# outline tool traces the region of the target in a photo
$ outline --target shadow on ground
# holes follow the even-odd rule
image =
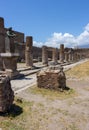
[[[14,117],[19,116],[22,112],[23,114],[23,109],[19,106],[15,104],[13,104],[10,109],[10,110],[4,113],[0,112],[0,116],[9,117],[7,116]]]
[[[66,90],[67,90],[67,91],[71,89],[67,86],[63,89]]]

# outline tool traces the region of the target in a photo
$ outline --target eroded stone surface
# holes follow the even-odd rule
[[[55,67],[49,67],[48,69],[39,71],[37,74],[37,86],[41,88],[43,87],[44,88],[57,89],[55,90],[64,89],[66,86],[66,77],[64,71],[63,73],[63,69],[60,65],[59,69],[57,66],[57,68]]]
[[[10,108],[14,100],[14,93],[11,87],[10,78],[7,76],[1,76],[0,74],[0,112],[7,112]]]
[[[33,64],[33,55],[32,50],[33,44],[33,40],[32,36],[28,36],[26,37],[26,41],[25,54],[25,58],[26,66],[31,66],[32,68]]]
[[[44,64],[48,64],[48,53],[47,48],[48,47],[44,46],[42,48],[42,63]]]

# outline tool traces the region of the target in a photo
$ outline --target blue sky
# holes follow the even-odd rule
[[[17,31],[22,32],[26,35],[24,36],[33,36],[34,41],[34,45],[39,46],[46,45],[48,46],[59,47],[61,43],[65,44],[66,47],[69,47],[80,46],[84,44],[89,44],[89,0],[0,0],[0,17],[3,17],[5,21],[5,27],[12,27],[13,29]]]

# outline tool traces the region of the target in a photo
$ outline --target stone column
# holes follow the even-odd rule
[[[80,60],[80,53],[77,54],[78,60]]]
[[[64,44],[60,44],[60,62],[63,63],[64,61]]]
[[[58,55],[57,48],[55,48],[53,49],[52,58],[53,62],[57,64]]]
[[[70,49],[69,52],[69,60],[70,62],[73,61],[73,53],[74,53],[72,49]]]
[[[5,33],[4,24],[4,20],[1,16],[0,18],[0,53],[6,52],[5,51]],[[0,55],[0,70],[3,70],[3,61]]]
[[[47,64],[48,66],[48,53],[47,48],[48,47],[44,46],[42,48],[42,62],[43,64]]]
[[[69,62],[73,61],[72,60],[72,55],[70,51],[69,53]]]
[[[68,62],[68,52],[65,52],[65,62]]]
[[[74,60],[75,62],[78,61],[77,53],[75,51],[74,56]]]
[[[28,66],[32,67],[33,65],[33,51],[32,53],[33,40],[32,36],[27,36],[26,39],[26,43],[25,54],[25,58],[26,66]]]
[[[74,61],[74,53],[72,53],[72,61]]]

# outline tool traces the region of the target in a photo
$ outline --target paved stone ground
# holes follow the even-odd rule
[[[18,92],[27,88],[34,85],[35,83],[36,85],[36,74],[31,74],[33,75],[29,75],[18,79],[12,80],[11,81],[12,89],[16,92]]]
[[[36,63],[35,66],[39,67],[39,69],[36,69],[30,70],[30,68],[25,66],[25,64],[21,64],[23,63],[19,64],[18,65],[18,69],[20,72],[21,73],[25,75],[25,76],[18,79],[11,80],[12,89],[16,92],[14,93],[17,93],[27,88],[36,84],[36,72],[45,67],[40,63]],[[89,59],[85,59],[86,60],[82,60],[78,62],[72,64],[66,65],[64,65],[64,70],[70,69],[71,68],[77,65],[87,61],[88,60],[89,60]]]

